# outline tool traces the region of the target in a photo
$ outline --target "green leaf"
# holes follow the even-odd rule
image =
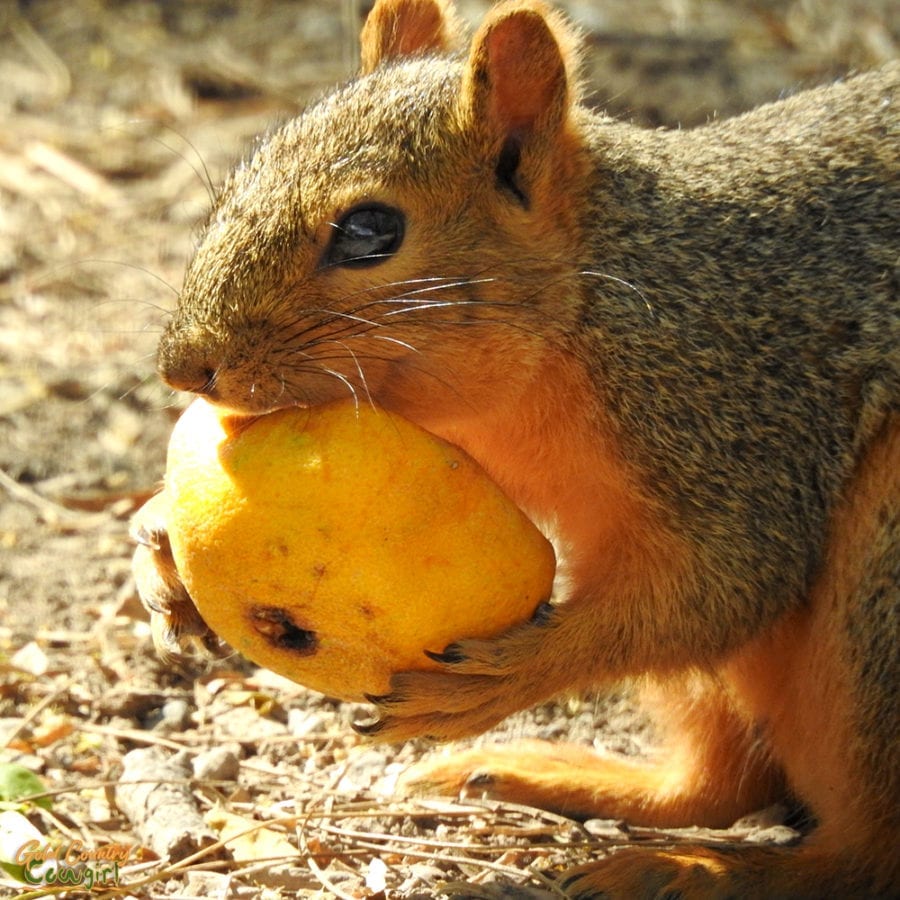
[[[40,778],[29,769],[16,763],[0,763],[0,801],[13,802],[18,802],[33,795],[46,793],[46,787]],[[50,797],[43,796],[30,801],[36,805],[48,810],[53,806]]]

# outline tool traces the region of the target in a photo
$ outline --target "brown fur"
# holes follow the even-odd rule
[[[613,816],[656,825],[724,824],[789,792],[809,806],[819,828],[797,849],[624,851],[564,881],[572,897],[885,897],[900,894],[898,736],[900,561],[900,327],[898,321],[898,229],[900,225],[900,65],[810,92],[689,132],[650,132],[591,113],[578,102],[576,39],[560,17],[533,0],[511,0],[492,9],[475,36],[467,59],[444,53],[455,40],[446,4],[435,0],[379,0],[363,34],[363,74],[266,139],[225,184],[187,276],[181,302],[160,345],[160,371],[168,382],[248,413],[353,394],[401,413],[469,450],[518,504],[554,535],[565,565],[554,608],[493,641],[462,641],[447,650],[441,672],[398,673],[370,731],[390,740],[423,734],[445,739],[484,730],[512,711],[563,692],[639,675],[667,736],[668,755],[646,766],[601,758],[577,748],[530,745],[473,751],[419,770],[420,781],[454,791],[477,790],[582,816]],[[376,265],[357,268],[321,263],[343,213],[362,201],[402,210],[407,228],[399,250]],[[137,571],[158,617],[191,621],[159,592],[171,583],[145,549]]]

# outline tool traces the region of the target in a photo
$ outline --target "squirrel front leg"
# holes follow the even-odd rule
[[[181,581],[172,556],[166,525],[168,499],[164,493],[157,493],[134,514],[128,532],[137,545],[132,560],[132,570],[138,595],[150,618],[153,641],[158,654],[164,662],[170,662],[185,656],[221,656],[225,647],[206,625]]]
[[[444,741],[482,732],[512,713],[566,692],[580,690],[640,672],[662,671],[701,660],[701,654],[716,655],[719,629],[709,623],[709,603],[693,602],[697,588],[691,575],[642,566],[633,558],[613,577],[590,586],[558,604],[541,606],[532,619],[491,640],[462,640],[429,657],[441,664],[438,671],[408,671],[394,675],[388,695],[371,698],[379,717],[377,721],[356,726],[362,733],[387,740],[400,740],[421,735]]]
[[[563,691],[587,688],[594,673],[582,661],[602,656],[607,638],[596,628],[598,612],[591,599],[554,608],[541,607],[533,619],[492,640],[464,640],[447,647],[444,652],[427,654],[441,665],[439,671],[407,671],[393,675],[390,694],[371,698],[379,717],[376,722],[354,725],[359,732],[383,740],[397,741],[421,736],[437,740],[450,740],[483,732],[514,712],[552,698]]]
[[[483,732],[512,712],[544,700],[571,685],[572,675],[564,666],[552,666],[557,659],[555,649],[565,623],[574,620],[572,615],[542,606],[532,620],[514,628],[497,639],[461,641],[446,648],[443,653],[426,653],[441,665],[438,671],[408,671],[395,674],[391,681],[391,693],[369,699],[375,704],[379,718],[373,723],[357,723],[354,727],[362,734],[392,741],[424,736],[437,740],[447,740]]]

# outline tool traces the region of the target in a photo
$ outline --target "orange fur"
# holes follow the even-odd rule
[[[449,49],[455,37],[457,27],[452,14],[452,9],[446,0],[430,0],[423,2],[404,0],[378,3],[367,19],[360,38],[361,50],[361,68],[363,72],[371,72],[379,65],[391,59],[427,52],[445,51]]]
[[[866,660],[850,640],[848,624],[870,630],[865,605],[874,590],[894,597],[893,615],[877,625],[885,629],[887,650],[897,656],[898,550],[886,528],[898,529],[897,512],[900,507],[900,416],[891,417],[872,446],[832,526],[825,565],[811,591],[807,609],[789,618],[770,634],[737,654],[726,674],[751,715],[767,724],[773,751],[797,794],[810,806],[819,823],[813,842],[819,849],[857,859],[857,865],[877,874],[876,884],[898,883],[900,867],[895,851],[900,817],[900,770],[897,698],[884,710],[868,709],[864,677],[878,677],[879,665],[889,666],[889,660]]]

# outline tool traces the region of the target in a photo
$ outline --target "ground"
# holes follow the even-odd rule
[[[667,835],[602,823],[583,825],[548,814],[475,800],[407,800],[391,792],[397,773],[426,748],[368,746],[348,726],[366,710],[342,706],[231,658],[209,669],[177,670],[156,660],[130,575],[127,518],[159,482],[169,428],[183,403],[154,378],[154,343],[178,289],[212,187],[259,133],[353,70],[360,13],[357,1],[209,0],[184,4],[130,0],[8,0],[0,5],[0,390],[0,732],[10,759],[36,771],[55,797],[52,811],[28,807],[42,834],[92,845],[151,843],[115,785],[133,748],[185,749],[194,769],[184,799],[199,816],[218,808],[207,826],[223,838],[223,820],[262,829],[271,845],[232,839],[228,859],[207,857],[168,866],[131,851],[119,880],[132,897],[169,896],[431,896],[441,889],[469,896],[555,896],[547,876],[617,842],[665,840]],[[893,0],[573,0],[568,9],[585,30],[591,102],[616,114],[649,124],[689,127],[898,55],[900,15]],[[643,752],[646,735],[625,698],[570,698],[506,722],[498,736],[566,736],[612,751]],[[748,823],[709,840],[747,837]],[[473,0],[460,6],[473,21],[485,4]],[[15,882],[2,880],[0,897],[20,894]]]

